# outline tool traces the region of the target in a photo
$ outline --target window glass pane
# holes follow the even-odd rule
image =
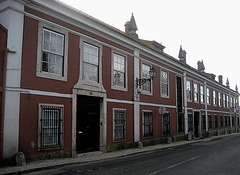
[[[43,48],[42,55],[42,70],[43,72],[47,72],[59,75],[63,75],[63,66],[64,66],[63,62],[63,58],[64,40],[64,35],[59,34],[55,32],[45,29],[43,29],[43,37],[42,50]]]
[[[149,79],[150,78],[149,75],[150,66],[143,64],[142,65],[142,79]],[[142,89],[145,91],[151,92],[151,81],[147,80],[142,86]]]
[[[126,121],[125,117],[126,119],[126,111],[122,110],[115,110],[115,114],[114,119],[115,128],[114,132],[115,140],[121,140],[125,139],[125,129],[126,125],[125,127],[126,124],[125,119]]]
[[[113,75],[114,73],[113,78],[113,85],[124,87],[125,87],[126,80],[125,67],[125,57],[121,56],[117,54],[113,54],[114,58],[114,70]]]
[[[99,59],[99,48],[95,46],[91,45],[87,43],[84,43],[83,56],[83,79],[94,81],[98,82],[99,74],[98,76],[99,67],[98,63]]]

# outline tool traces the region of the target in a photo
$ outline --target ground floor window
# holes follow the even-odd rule
[[[193,118],[192,114],[188,114],[188,131],[193,131]]]
[[[145,137],[149,137],[153,135],[152,119],[152,112],[150,112],[144,111],[143,114],[143,136]]]
[[[163,134],[165,135],[166,134],[170,134],[170,114],[169,113],[165,113],[164,115],[163,113]]]
[[[214,120],[215,118],[214,122],[215,120],[215,128],[218,128],[218,116],[216,114]]]
[[[182,113],[178,113],[178,132],[183,132],[184,130],[183,116],[183,114]]]
[[[206,116],[204,115],[202,115],[202,129],[205,130],[206,128]]]
[[[227,116],[224,116],[224,120],[225,126],[226,128],[228,126],[227,121]]]
[[[40,107],[39,126],[40,139],[39,137],[39,145],[40,149],[45,149],[58,148],[62,146],[63,142],[63,106],[61,105],[42,105],[41,103]]]
[[[223,118],[224,117],[220,116],[220,127],[223,127]]]
[[[208,115],[208,126],[210,130],[212,127],[212,116],[210,115]]]
[[[121,140],[125,140],[126,136],[126,110],[122,109],[114,109],[114,140],[116,141]]]

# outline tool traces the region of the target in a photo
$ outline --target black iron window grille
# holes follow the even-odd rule
[[[62,138],[63,132],[62,134],[63,116],[63,107],[57,106],[41,106],[41,116],[40,121],[41,125],[40,134],[40,148],[42,149],[46,149],[57,148],[62,146]]]

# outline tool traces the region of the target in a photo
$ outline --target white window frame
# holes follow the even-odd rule
[[[187,80],[186,83],[186,92],[187,98],[186,96],[187,100],[187,101],[192,102],[192,85],[190,80]],[[190,86],[188,86],[189,83]],[[187,89],[190,88],[189,90]],[[190,95],[190,96],[189,97],[189,95]]]
[[[223,107],[226,108],[226,96],[227,95],[223,94]]]
[[[200,85],[200,100],[203,105],[205,102],[205,90],[204,85]]]
[[[207,95],[206,93],[207,97],[207,104],[210,105],[211,105],[211,101],[210,88],[207,87],[207,91],[206,89]]]
[[[218,92],[218,99],[219,107],[223,106],[222,105],[222,99],[221,94],[222,93]]]
[[[216,106],[217,106],[217,95],[215,90],[213,90],[213,105]]]
[[[51,79],[63,81],[67,81],[68,63],[68,32],[65,30],[58,27],[51,26],[41,22],[39,22],[38,31],[38,41],[37,60],[37,65],[36,76],[39,77]],[[63,62],[63,75],[56,74],[42,71],[42,57],[43,33],[43,29],[46,29],[53,32],[58,33],[63,35],[64,37]]]
[[[128,91],[128,66],[127,61],[128,63],[127,55],[126,55],[114,50],[113,52],[112,50],[112,64],[111,69],[112,67],[111,71],[112,69],[111,73],[112,77],[111,75],[111,88],[116,90],[127,91]],[[114,67],[114,56],[115,54],[120,56],[124,57],[125,65],[124,64],[125,73],[124,71],[125,77],[124,76],[125,81],[125,87],[120,86],[116,85],[114,85],[114,70],[115,72]]]
[[[142,85],[141,84],[142,94],[148,95],[152,95],[153,93],[153,83],[152,82],[154,81],[150,80],[150,87],[150,91],[147,91],[143,89],[143,88],[146,83]],[[143,65],[145,65],[149,67],[149,71],[151,69],[151,65],[144,62],[141,64],[141,79],[147,78],[148,79],[151,77],[143,77],[143,73],[142,69]],[[148,82],[149,80],[145,81]]]
[[[153,114],[152,110],[143,110],[142,113],[142,136],[145,137],[153,137]],[[151,131],[151,135],[147,136],[144,135],[145,132],[144,127],[145,126],[144,121],[144,116],[145,118],[144,113],[151,113],[152,115]]]
[[[229,102],[229,95],[227,95],[227,107],[228,109],[230,105]]]
[[[199,88],[198,87],[200,87],[198,86],[198,83],[194,83],[194,101],[195,103],[199,103]],[[197,86],[195,87],[195,86]],[[196,88],[197,87],[197,88]]]
[[[127,130],[127,113],[126,111],[128,110],[124,109],[118,108],[113,108],[113,141],[115,142],[124,141],[126,140]],[[123,138],[117,139],[115,135],[116,124],[115,123],[115,115],[116,111],[120,111],[125,113],[125,118],[124,127],[124,131],[123,135],[124,134]]]
[[[161,86],[160,90],[161,88],[161,97],[165,98],[169,98],[170,97],[169,90],[169,72],[165,71],[166,70],[161,70],[160,83],[161,83],[160,88]],[[163,94],[163,90],[162,92],[163,88],[163,84],[165,84],[166,84],[166,83],[163,82],[162,79],[162,74],[163,72],[167,74],[167,87],[167,94]]]
[[[38,149],[39,151],[44,150],[51,150],[63,148],[64,142],[64,124],[64,105],[52,104],[50,104],[40,103],[39,106],[38,124]],[[61,108],[61,113],[59,117],[60,122],[61,120],[60,129],[60,133],[57,134],[61,135],[59,137],[59,144],[52,147],[43,147],[42,144],[42,139],[41,135],[42,127],[42,108],[43,108],[46,107]]]
[[[82,85],[86,85],[83,87],[89,87],[91,89],[99,89],[102,83],[102,45],[97,42],[87,38],[82,37],[80,40],[80,75],[79,80],[80,78],[80,82]],[[99,52],[98,69],[98,81],[94,81],[88,80],[83,78],[83,69],[84,71],[83,63],[84,45],[84,43],[86,43],[94,46],[99,48]]]

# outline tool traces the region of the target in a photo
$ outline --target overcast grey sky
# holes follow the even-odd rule
[[[123,31],[125,22],[130,20],[131,15],[133,12],[137,25],[139,38],[149,40],[154,40],[162,44],[166,47],[165,52],[173,57],[178,58],[180,44],[187,53],[187,63],[192,67],[197,68],[197,61],[203,60],[205,67],[205,72],[214,73],[216,76],[223,75],[223,83],[226,84],[226,80],[228,76],[231,89],[235,89],[236,84],[240,87],[239,71],[240,59],[240,23],[240,1],[238,0],[150,0],[146,1],[140,0],[123,0],[119,1],[109,0],[89,0],[85,1],[81,0],[61,0],[61,1],[78,9],[110,25]]]

